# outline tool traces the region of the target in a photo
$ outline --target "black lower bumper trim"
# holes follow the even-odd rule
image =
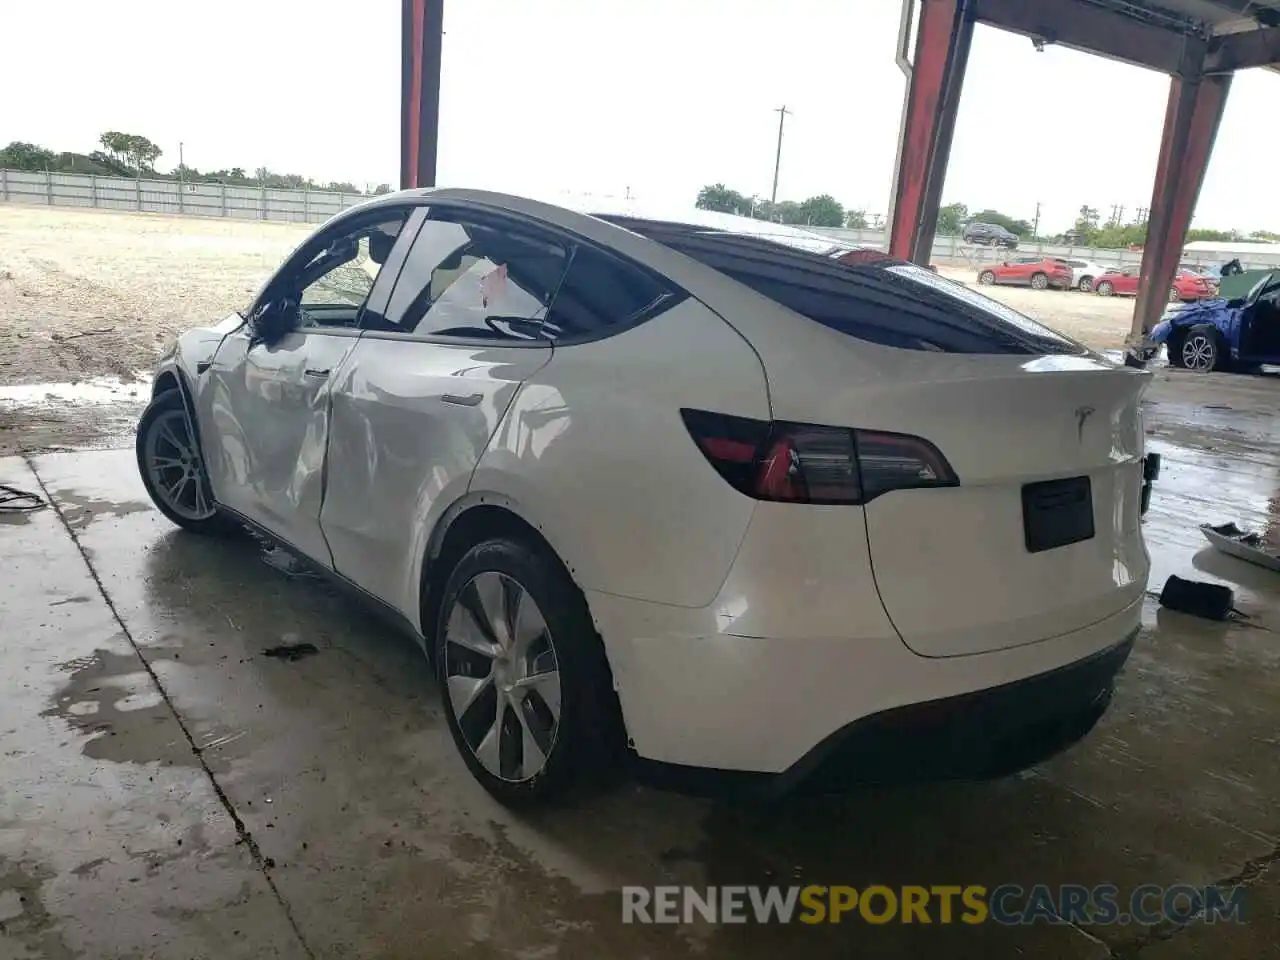
[[[1136,630],[1119,644],[1056,670],[995,687],[943,699],[901,706],[862,718],[830,735],[783,774],[765,774],[697,768],[639,760],[639,774],[645,781],[661,787],[705,795],[737,794],[771,799],[792,792],[840,792],[856,786],[894,784],[961,779],[988,779],[1008,775],[1047,759],[1082,739],[1094,726],[1109,706],[1115,677],[1132,650]]]

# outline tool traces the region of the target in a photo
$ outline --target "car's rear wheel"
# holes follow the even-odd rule
[[[1039,290],[1044,290],[1048,288],[1049,284],[1048,277],[1042,273],[1036,273],[1031,278],[1030,284],[1032,288]]]
[[[209,484],[198,444],[181,393],[172,389],[154,398],[141,416],[137,430],[135,448],[138,467],[145,489],[155,505],[167,518],[184,529],[201,534],[225,534],[237,529],[236,525],[220,514]]]
[[[586,774],[607,771],[620,754],[622,726],[607,661],[584,598],[559,561],[546,550],[521,540],[501,537],[475,544],[458,562],[444,587],[435,632],[435,664],[450,732],[470,772],[498,801],[511,806],[525,806],[557,799],[583,780]]]
[[[1079,291],[1087,293],[1093,290],[1094,279],[1090,276],[1083,276],[1079,282],[1078,287]]]
[[[1224,358],[1218,333],[1211,325],[1198,325],[1191,328],[1182,339],[1176,354],[1179,366],[1198,372],[1208,372],[1223,368]]]
[[[1098,283],[1095,289],[1097,294],[1108,298],[1114,294],[1114,287],[1112,283],[1104,280]]]
[[[992,285],[995,281],[995,276],[992,270],[986,270],[981,272],[978,278],[979,285]]]

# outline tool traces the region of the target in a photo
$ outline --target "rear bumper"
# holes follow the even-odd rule
[[[789,793],[837,791],[859,786],[993,778],[1008,775],[1045,760],[1078,742],[1091,731],[1111,703],[1115,677],[1132,651],[1136,629],[1122,641],[1074,663],[1024,679],[960,695],[893,708],[853,721],[824,740],[784,772],[773,776],[641,763],[642,776],[659,785],[707,794],[731,790],[771,798]]]
[[[1127,660],[1137,633],[1136,629],[1121,642],[1073,664],[1018,681],[962,695],[892,709],[855,721],[831,736],[769,785],[772,792],[785,792],[798,788],[838,789],[861,784],[882,784],[954,779],[985,779],[1007,775],[1034,765],[1066,749],[1088,734],[1110,705],[1115,676]]]
[[[787,784],[804,780],[821,768],[857,763],[861,746],[836,748],[882,730],[883,717],[968,695],[993,694],[978,726],[980,738],[1002,742],[1016,731],[1040,731],[1044,716],[1025,707],[1051,701],[1038,686],[1022,699],[993,692],[1082,663],[1126,644],[1140,624],[1141,598],[1102,620],[1061,635],[1000,650],[952,657],[922,657],[911,651],[894,632],[876,598],[874,611],[860,604],[844,610],[868,610],[864,621],[840,637],[826,631],[785,637],[729,634],[747,624],[753,597],[742,595],[740,616],[725,602],[700,610],[659,605],[588,591],[588,601],[608,653],[631,746],[637,757],[663,765],[782,776]],[[1065,743],[1085,732],[1106,703],[1095,699],[1102,686],[1094,672],[1114,674],[1124,655],[1066,675],[1081,693],[1070,700],[1082,709],[1057,710]]]

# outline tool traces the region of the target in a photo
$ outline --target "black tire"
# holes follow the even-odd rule
[[[1079,292],[1088,293],[1093,291],[1094,278],[1091,276],[1083,276],[1078,285]]]
[[[541,544],[501,536],[475,544],[461,558],[445,583],[434,629],[434,662],[450,733],[471,774],[499,802],[515,809],[559,800],[590,781],[608,781],[617,770],[625,747],[624,729],[607,658],[585,600],[558,558]],[[450,679],[483,679],[485,660],[449,639],[449,624],[456,605],[463,612],[476,600],[463,595],[483,573],[500,575],[505,599],[507,585],[513,581],[534,602],[546,629],[550,660],[558,674],[559,715],[548,737],[550,745],[541,768],[527,779],[507,778],[487,769],[464,732],[450,692]],[[473,695],[470,706],[462,709],[474,740],[482,734],[488,711],[500,705],[499,680],[491,660],[488,686],[493,695]],[[503,705],[491,728],[499,730],[495,750],[499,755],[520,722],[513,706]],[[526,714],[540,704],[529,705],[533,691],[522,694]],[[479,716],[479,725],[471,715],[473,707]]]
[[[995,281],[995,276],[993,271],[989,270],[983,270],[978,277],[978,283],[981,285],[994,285]]]
[[[1043,273],[1036,273],[1031,277],[1030,284],[1033,289],[1044,290],[1049,287],[1049,281],[1047,276]]]
[[[1095,288],[1095,293],[1100,296],[1109,297],[1114,294],[1114,287],[1112,283],[1106,280],[1099,282]]]
[[[1200,324],[1189,328],[1176,344],[1176,350],[1170,350],[1169,363],[1182,368],[1203,373],[1226,370],[1228,363],[1228,357],[1221,338],[1216,328],[1207,324]]]
[[[136,434],[135,451],[138,468],[144,487],[155,506],[173,523],[184,529],[197,534],[223,536],[240,532],[242,528],[219,511],[211,490],[197,441],[191,435],[191,417],[187,411],[180,390],[169,390],[155,397],[141,415]],[[174,467],[176,477],[189,473],[188,484],[199,488],[203,501],[209,508],[208,514],[202,516],[175,509],[168,496],[159,489],[150,461],[159,440],[149,442],[152,434],[166,426],[178,434],[181,441],[190,444],[195,453],[187,467]]]

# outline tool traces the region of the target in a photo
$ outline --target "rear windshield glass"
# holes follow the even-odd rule
[[[1032,354],[1085,352],[1082,346],[999,302],[915,264],[889,259],[859,263],[845,263],[752,237],[662,225],[633,222],[626,226],[737,280],[761,294],[814,321],[859,339],[899,348],[962,353],[999,353]]]

